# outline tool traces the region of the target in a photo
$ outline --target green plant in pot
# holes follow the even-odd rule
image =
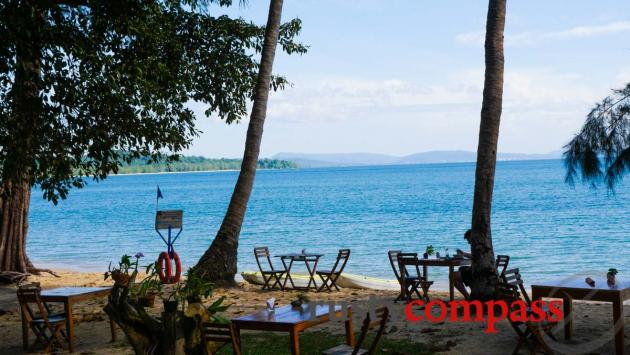
[[[112,269],[110,261],[108,271],[104,273],[104,280],[111,278],[116,286],[129,287],[129,284],[133,282],[137,273],[138,263],[140,258],[144,256],[143,253],[137,253],[135,256],[135,261],[133,261],[130,255],[124,254],[118,264],[117,268]]]
[[[430,256],[434,254],[434,247],[432,245],[428,245],[425,250],[424,254],[423,255],[424,259],[428,259],[429,257]]]
[[[179,290],[180,297],[185,300],[189,303],[201,303],[202,300],[207,298],[211,296],[212,292],[213,284],[202,279],[192,267],[187,272],[185,281],[182,282],[182,286]]]
[[[618,274],[618,270],[614,268],[610,268],[607,273],[607,283],[610,285],[614,285],[616,282],[616,275]]]
[[[162,293],[167,296],[163,298],[164,311],[167,313],[172,313],[176,312],[178,307],[179,301],[179,296],[181,287],[181,283],[180,282],[170,285],[165,286],[166,292]]]
[[[307,303],[311,300],[309,298],[305,293],[301,292],[299,294],[298,292],[297,299],[292,301],[291,302],[291,306],[294,308],[298,308]]]
[[[138,304],[144,307],[153,307],[154,305],[155,297],[161,295],[163,290],[163,285],[159,278],[159,274],[158,263],[156,262],[148,265],[147,264],[146,271],[147,276],[139,283],[137,288]]]

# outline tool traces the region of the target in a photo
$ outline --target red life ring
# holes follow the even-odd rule
[[[178,282],[181,275],[181,265],[179,257],[177,253],[173,251],[172,253],[175,264],[175,275],[172,274],[171,259],[168,252],[164,252],[160,253],[158,260],[159,270],[159,277],[163,284],[172,284]]]

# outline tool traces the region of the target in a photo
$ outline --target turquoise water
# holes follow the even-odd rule
[[[463,233],[469,227],[473,193],[474,163],[259,171],[240,239],[239,254],[239,271],[256,269],[252,251],[255,246],[268,245],[272,252],[298,252],[302,249],[325,254],[321,262],[324,267],[333,264],[337,248],[349,248],[353,251],[346,271],[353,273],[392,278],[386,252],[391,249],[423,252],[426,245],[431,244],[444,254],[446,249],[466,248]],[[184,231],[175,246],[185,265],[192,266],[210,243],[220,225],[238,172],[210,172],[174,174],[113,176],[101,183],[93,183],[84,189],[72,191],[68,199],[55,206],[43,200],[39,192],[33,193],[27,251],[35,264],[84,270],[105,270],[110,260],[116,260],[121,254],[141,251],[151,260],[166,248],[153,229],[156,189],[158,183],[165,197],[160,203],[160,209],[184,209]],[[560,161],[521,161],[498,163],[493,214],[494,251],[512,256],[511,265],[520,267],[529,282],[582,272],[592,275],[603,274],[610,267],[617,267],[622,275],[630,272],[630,222],[629,218],[630,184],[624,183],[613,196],[604,190],[594,191],[582,186],[570,187],[563,182],[564,170]],[[439,278],[443,270],[433,274]]]

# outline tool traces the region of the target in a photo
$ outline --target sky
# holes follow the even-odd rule
[[[389,154],[399,156],[433,150],[476,150],[483,88],[484,62],[483,40],[488,1],[478,0],[446,0],[440,1],[393,0],[284,0],[283,20],[299,17],[304,24],[299,40],[310,47],[308,53],[302,56],[277,53],[273,72],[287,76],[293,86],[271,94],[260,157],[271,157],[280,152],[321,153],[342,153],[365,152]],[[498,151],[515,153],[546,153],[560,150],[580,128],[587,114],[595,103],[630,80],[630,0],[508,0],[506,24],[504,102]],[[216,158],[242,156],[248,119],[244,118],[240,124],[228,125],[214,117],[205,117],[203,105],[193,104],[201,134],[186,153]],[[234,7],[227,12],[261,24],[266,21],[269,1],[249,0],[247,5]]]

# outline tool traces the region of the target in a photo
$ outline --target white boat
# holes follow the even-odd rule
[[[337,281],[337,285],[344,288],[363,289],[383,290],[400,291],[400,284],[395,280],[391,280],[351,274],[343,273]],[[252,284],[259,285],[263,285],[263,279],[260,273],[261,272],[245,271],[240,273],[244,280]],[[295,286],[304,287],[308,284],[309,277],[305,274],[291,274],[291,278],[293,279]],[[321,279],[316,277],[317,284],[321,285]]]
[[[397,280],[376,278],[367,276],[344,273],[343,272],[337,282],[339,286],[348,288],[365,289],[381,290],[400,291],[400,285]]]

